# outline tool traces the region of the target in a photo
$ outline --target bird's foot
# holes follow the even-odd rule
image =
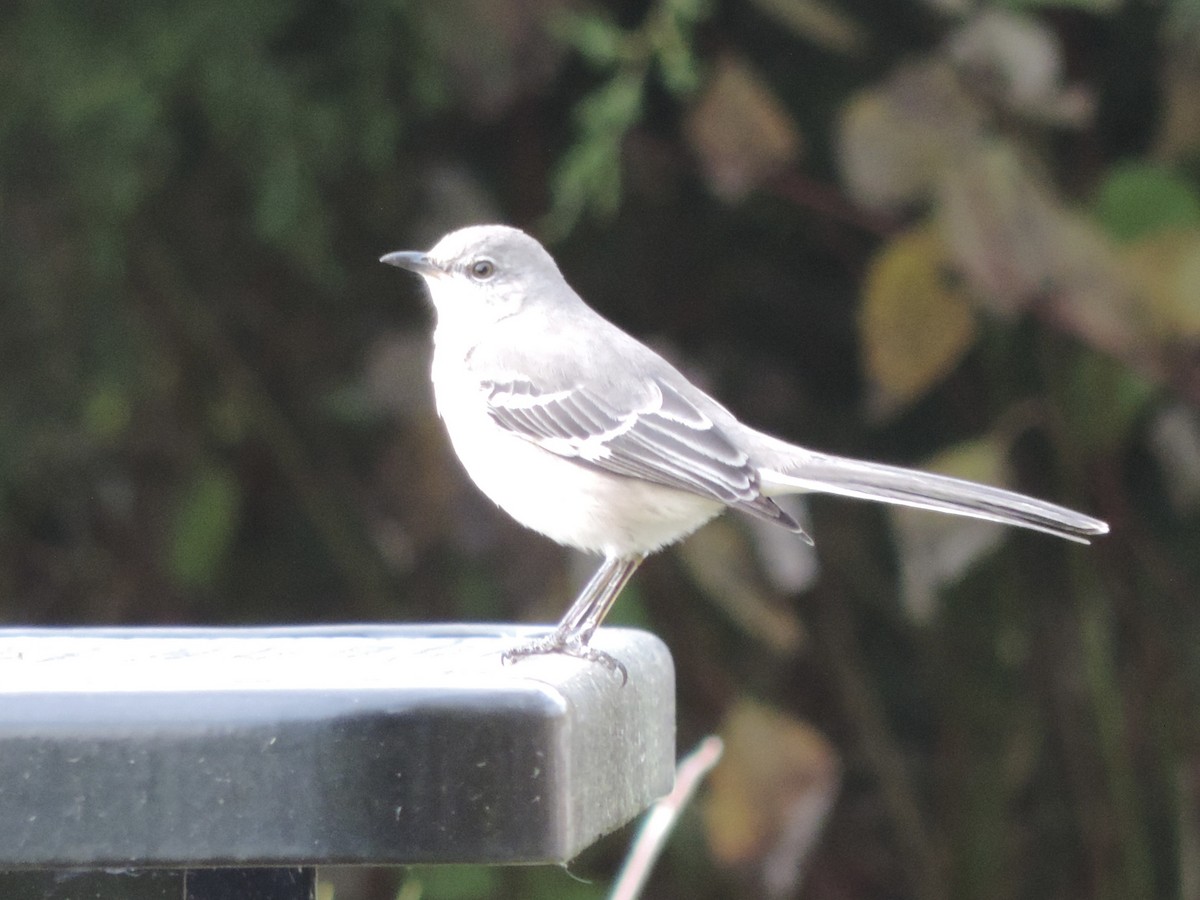
[[[530,656],[548,654],[560,654],[600,664],[610,671],[620,676],[622,685],[628,682],[627,668],[617,659],[609,654],[589,646],[586,641],[578,637],[571,637],[556,631],[547,635],[513,647],[502,654],[502,661],[508,665]]]

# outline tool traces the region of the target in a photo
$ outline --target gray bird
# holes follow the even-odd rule
[[[689,535],[728,507],[774,523],[808,539],[796,521],[771,498],[786,494],[820,492],[957,514],[1036,530],[1082,543],[1109,530],[1105,522],[1066,508],[1006,490],[953,478],[815,452],[754,430],[697,387],[665,359],[593,311],[567,283],[549,253],[534,238],[512,227],[484,224],[446,234],[429,252],[389,252],[380,261],[421,275],[436,311],[432,380],[437,407],[459,459],[476,485],[514,519],[564,545],[604,556],[602,564],[550,635],[507,652],[506,660],[553,651],[624,668],[588,643],[620,592],[646,556]]]

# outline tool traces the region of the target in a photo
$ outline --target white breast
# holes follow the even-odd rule
[[[711,499],[637,479],[610,474],[550,452],[495,425],[487,413],[486,401],[477,381],[461,362],[452,365],[453,356],[439,350],[434,356],[433,381],[438,411],[446,426],[455,451],[474,483],[492,500],[520,523],[570,547],[611,556],[625,557],[649,553],[686,536],[722,511],[723,505]]]

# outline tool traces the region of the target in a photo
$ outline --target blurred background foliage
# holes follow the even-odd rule
[[[426,375],[428,315],[418,285],[375,263],[386,250],[427,247],[447,229],[481,220],[515,223],[549,241],[570,281],[602,312],[663,350],[753,424],[821,449],[949,471],[1049,497],[1109,519],[1114,533],[1089,549],[970,522],[820,498],[808,503],[815,553],[785,534],[728,516],[647,565],[612,617],[661,633],[678,660],[681,749],[717,730],[729,749],[655,874],[652,897],[1141,898],[1200,895],[1200,3],[1126,0],[924,0],[878,5],[855,0],[203,0],[197,3],[10,0],[0,8],[0,611],[12,624],[556,619],[588,565],[505,520],[463,480],[432,412]],[[565,872],[556,869],[333,872],[323,891],[336,897],[600,897],[626,850],[629,831],[608,838]]]

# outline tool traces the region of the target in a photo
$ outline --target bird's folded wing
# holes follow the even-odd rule
[[[488,381],[482,384],[489,412],[495,424],[553,453],[608,472],[696,493],[800,532],[800,526],[771,500],[761,494],[757,471],[745,453],[729,441],[712,420],[670,385],[658,379],[647,380],[636,402],[622,409],[600,393],[583,386],[544,392],[529,380],[515,379],[502,382]]]

